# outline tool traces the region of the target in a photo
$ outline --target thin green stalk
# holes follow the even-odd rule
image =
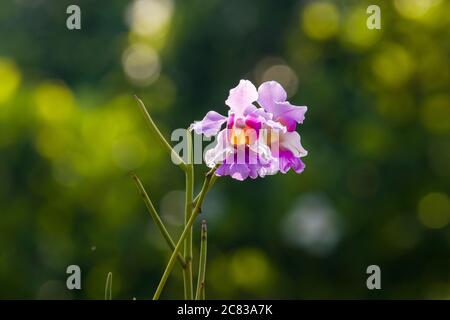
[[[201,289],[200,300],[205,300],[206,298],[206,292],[205,294],[206,287],[205,289],[206,285],[205,283],[204,283]]]
[[[196,294],[195,298],[196,300],[204,300],[205,280],[206,268],[207,246],[207,229],[206,220],[202,220],[201,233],[200,257],[199,262],[199,267],[197,287]],[[203,295],[203,299],[202,299],[202,295]]]
[[[214,175],[211,179],[209,184],[208,187],[208,192],[214,184],[215,182],[218,178],[218,176]],[[194,198],[193,202],[193,206],[195,206],[199,198],[200,194],[199,194]]]
[[[188,161],[187,166],[187,170],[185,171],[186,177],[185,211],[185,226],[186,226],[192,213],[193,205],[192,206],[193,199],[194,177],[194,170],[192,158],[193,154],[192,136],[190,131],[186,130],[187,144],[187,157]],[[184,242],[184,258],[186,262],[186,267],[183,274],[185,295],[185,299],[189,300],[193,300],[193,281],[192,262],[193,258],[192,239],[192,226],[188,233]]]
[[[158,300],[164,287],[167,280],[170,274],[173,269],[176,257],[182,246],[196,218],[201,210],[201,206],[208,191],[208,186],[215,171],[218,167],[213,167],[206,175],[203,186],[200,192],[198,200],[193,210],[189,220],[186,225],[172,254],[153,297],[153,300]]]
[[[130,174],[134,181],[137,187],[140,194],[143,199],[150,214],[153,220],[156,225],[172,251],[172,253],[175,248],[175,244],[159,216],[153,204],[145,190],[145,189],[140,180],[135,173],[130,173]],[[186,262],[183,256],[182,256],[180,252],[177,256],[180,263],[183,269],[186,267]]]
[[[182,160],[180,156],[173,150],[171,146],[164,137],[158,128],[148,112],[143,101],[136,96],[135,97],[135,98],[148,124],[151,131],[158,139],[160,143],[169,153],[176,162],[177,165],[184,171],[186,171],[187,167],[186,163]]]
[[[112,274],[110,271],[107,276],[107,278],[105,286],[105,300],[112,300]]]

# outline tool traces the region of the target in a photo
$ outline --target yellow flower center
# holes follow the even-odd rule
[[[234,146],[249,145],[251,141],[251,136],[254,131],[253,129],[246,126],[247,127],[241,128],[236,128],[236,127],[231,130],[230,140],[231,142]]]

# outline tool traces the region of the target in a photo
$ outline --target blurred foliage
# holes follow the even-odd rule
[[[305,172],[299,176],[292,173],[241,183],[224,177],[209,195],[203,213],[209,224],[207,298],[450,298],[450,204],[448,196],[450,177],[450,2],[442,0],[340,1],[199,0],[185,1],[158,0],[110,1],[100,4],[94,1],[18,0],[0,3],[0,298],[61,298],[102,299],[107,272],[114,273],[113,298],[150,299],[168,258],[168,251],[127,174],[132,169],[140,175],[174,237],[181,232],[184,177],[149,134],[132,96],[139,94],[166,135],[178,127],[185,127],[211,109],[224,113],[227,93],[243,77],[258,83],[271,79],[280,81],[288,90],[291,102],[310,107],[301,130],[303,144],[309,151]],[[82,9],[82,31],[70,31],[65,27],[67,5],[77,3]],[[82,270],[82,291],[68,291],[65,286],[67,265],[78,264]],[[375,263],[382,269],[382,290],[369,291],[366,287],[366,268]],[[181,273],[176,267],[162,298],[182,298]],[[381,5],[382,30],[366,29],[367,5]],[[205,167],[196,166],[198,185]],[[201,237],[197,226],[195,240]]]

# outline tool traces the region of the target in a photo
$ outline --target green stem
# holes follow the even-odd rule
[[[188,160],[186,174],[186,184],[185,207],[185,227],[189,220],[192,213],[193,205],[194,172],[192,157],[193,153],[192,136],[190,131],[186,130],[187,144],[187,158]],[[193,300],[193,281],[192,262],[193,258],[192,239],[192,226],[188,233],[184,242],[184,258],[186,262],[186,267],[183,274],[185,295],[185,299],[189,300]]]
[[[200,300],[205,300],[206,296],[205,295],[205,283],[201,289],[200,298]]]
[[[207,246],[207,229],[206,220],[202,220],[201,235],[200,256],[199,263],[199,267],[197,287],[195,299],[198,300],[204,300],[205,280],[206,268]]]
[[[192,212],[189,220],[186,225],[172,254],[153,297],[153,300],[158,300],[164,287],[167,280],[170,274],[173,269],[176,257],[182,246],[196,218],[201,210],[201,206],[208,191],[208,186],[215,171],[218,167],[213,167],[206,175],[204,183],[202,188],[200,192],[198,200]]]
[[[143,199],[150,214],[153,220],[156,225],[172,251],[175,249],[175,244],[159,216],[153,204],[145,190],[140,180],[135,173],[130,173],[130,174],[134,181],[138,189],[140,194]],[[186,266],[186,262],[182,255],[179,253],[177,256],[184,270]]]
[[[208,186],[208,192],[214,184],[215,182],[218,178],[218,176],[214,175],[211,179]],[[194,198],[193,202],[193,206],[195,206],[199,198],[200,194],[199,194]]]
[[[149,127],[152,132],[158,139],[158,140],[163,147],[167,150],[174,160],[175,163],[184,171],[186,171],[187,167],[186,163],[182,160],[180,156],[173,150],[171,146],[164,137],[158,128],[148,112],[142,100],[140,100],[136,95],[135,98],[146,120]]]
[[[105,300],[112,300],[112,274],[110,271],[107,276],[107,278],[105,288]]]

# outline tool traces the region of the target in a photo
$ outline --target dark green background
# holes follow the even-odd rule
[[[228,91],[244,77],[257,84],[269,77],[289,87],[291,103],[309,106],[305,123],[299,129],[304,147],[309,151],[303,175],[291,173],[242,182],[221,178],[206,201],[203,215],[210,227],[206,298],[450,298],[450,206],[448,196],[450,176],[450,65],[450,9],[448,1],[344,1],[194,0],[173,2],[171,14],[160,29],[149,35],[136,32],[123,18],[132,1],[4,1],[0,3],[0,298],[37,298],[102,299],[106,275],[111,271],[114,275],[114,299],[150,299],[170,255],[127,173],[132,169],[140,176],[174,238],[181,232],[184,177],[149,133],[132,97],[135,93],[144,100],[155,120],[167,135],[176,128],[184,128],[212,109],[225,115]],[[137,43],[153,48],[158,53],[161,71],[150,84],[137,84],[124,73],[124,51]],[[66,27],[66,6],[75,2],[81,6],[82,30],[70,32]],[[161,298],[182,298],[182,274],[177,266]],[[82,269],[82,291],[66,290],[66,268],[73,263]],[[366,267],[372,264],[381,266],[382,290],[369,291],[366,287]],[[367,5],[378,4],[381,8],[382,30],[366,29]],[[197,190],[206,168],[200,164],[196,166]],[[199,231],[196,224],[195,243],[198,249]],[[149,20],[159,14],[149,10]]]

